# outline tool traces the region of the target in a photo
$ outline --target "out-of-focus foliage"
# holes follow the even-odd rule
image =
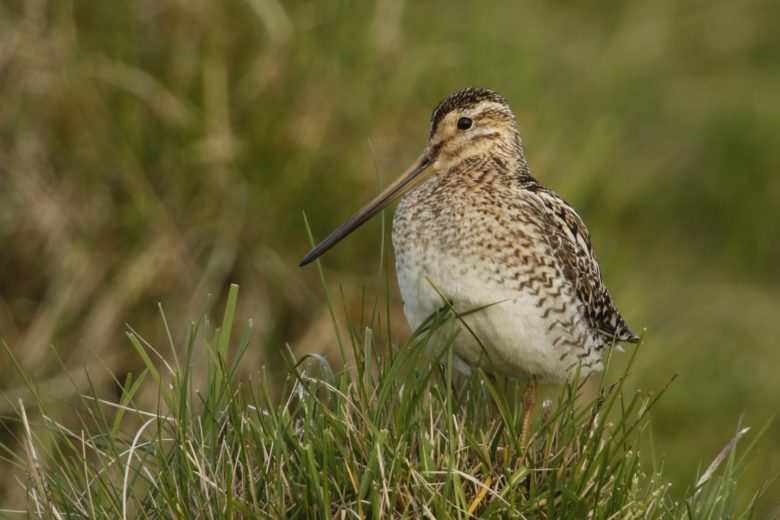
[[[296,353],[331,352],[335,344],[314,270],[295,267],[308,245],[302,215],[305,209],[319,238],[336,226],[377,189],[376,170],[387,183],[424,147],[430,111],[438,100],[463,86],[480,85],[500,90],[516,110],[533,173],[574,205],[589,225],[609,288],[634,329],[646,328],[648,351],[632,383],[652,388],[680,373],[656,412],[656,443],[669,475],[683,483],[732,436],[741,414],[748,425],[761,425],[778,408],[780,352],[780,212],[780,101],[780,4],[772,1],[611,2],[578,5],[558,2],[398,2],[234,0],[223,2],[151,0],[105,2],[14,0],[0,3],[0,336],[45,390],[67,399],[70,387],[86,388],[85,364],[95,386],[112,387],[106,366],[116,374],[142,369],[122,336],[125,321],[137,327],[156,317],[158,300],[174,315],[196,314],[208,293],[219,299],[230,280],[243,284],[243,309],[262,340],[246,359],[247,372],[264,362],[278,365],[277,352],[287,341]],[[329,281],[342,285],[348,301],[360,302],[362,287],[377,283],[379,224],[372,223],[328,254]],[[763,454],[750,470],[756,483],[780,466],[779,427],[775,422],[760,446]],[[11,400],[28,395],[9,363],[0,362],[1,389]],[[1,472],[0,497],[14,484],[10,472]],[[0,415],[12,410],[0,401]]]

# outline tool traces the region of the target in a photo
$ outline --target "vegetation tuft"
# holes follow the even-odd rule
[[[525,456],[518,451],[522,385],[510,380],[497,380],[477,370],[468,377],[455,372],[451,347],[437,354],[426,347],[435,330],[452,317],[448,310],[436,314],[401,345],[381,341],[378,314],[366,318],[366,326],[351,332],[342,346],[352,356],[342,369],[335,370],[327,359],[313,354],[295,362],[289,355],[289,376],[279,391],[264,371],[242,380],[239,369],[251,342],[251,327],[237,340],[233,332],[239,287],[230,287],[222,323],[216,328],[207,317],[191,324],[185,338],[173,339],[163,314],[169,354],[131,329],[126,335],[147,368],[140,375],[123,380],[117,401],[85,394],[72,411],[80,426],[65,426],[48,414],[46,400],[29,384],[36,401],[17,403],[23,427],[18,446],[2,445],[6,460],[25,469],[29,479],[18,484],[27,497],[27,516],[61,518],[368,518],[524,517],[529,518],[751,518],[764,487],[748,496],[739,496],[735,485],[744,461],[736,455],[736,444],[744,428],[690,487],[683,501],[673,499],[658,462],[647,468],[640,464],[639,445],[647,436],[651,410],[662,393],[629,392],[623,387],[639,349],[634,349],[626,369],[616,376],[608,368],[592,398],[581,396],[579,379],[564,384],[556,401],[545,401],[535,415],[531,444]],[[192,359],[196,348],[208,351],[204,382],[197,386]],[[156,393],[156,407],[142,408],[142,389],[151,386]]]

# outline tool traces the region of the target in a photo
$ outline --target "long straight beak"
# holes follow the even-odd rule
[[[424,177],[423,173],[433,164],[431,160],[425,153],[407,170],[396,180],[370,202],[363,207],[315,247],[300,261],[299,266],[303,266],[315,260],[337,243],[394,201]]]

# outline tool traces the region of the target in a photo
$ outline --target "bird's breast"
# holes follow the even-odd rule
[[[477,192],[449,194],[430,180],[408,194],[400,202],[393,221],[393,239],[398,280],[406,317],[413,330],[449,301],[460,314],[482,308],[466,317],[469,328],[479,336],[479,342],[461,330],[454,344],[455,354],[468,365],[486,365],[483,358],[487,350],[490,363],[509,376],[522,377],[530,374],[554,378],[564,377],[581,359],[597,368],[599,355],[588,344],[590,335],[583,324],[573,290],[550,257],[549,248],[519,204],[503,207],[496,197]]]

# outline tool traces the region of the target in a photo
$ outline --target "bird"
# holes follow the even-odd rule
[[[523,396],[520,442],[522,452],[527,450],[531,416],[536,396],[537,379],[558,381],[603,370],[602,356],[606,349],[640,341],[618,311],[604,283],[587,227],[574,208],[532,176],[515,116],[505,98],[488,88],[470,87],[456,92],[439,103],[432,113],[428,141],[423,153],[402,175],[309,252],[300,262],[301,267],[310,263],[398,198],[392,229],[397,277],[406,318],[413,330],[446,304],[462,316],[450,326],[467,326],[469,332],[456,334],[452,344],[458,367],[466,371],[479,367],[491,374],[529,380]]]

